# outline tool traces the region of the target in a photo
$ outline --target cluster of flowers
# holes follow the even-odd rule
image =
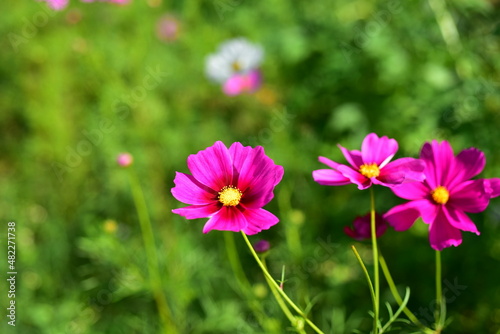
[[[377,219],[376,235],[381,236],[387,228],[385,220],[397,231],[408,230],[420,216],[429,227],[429,238],[432,249],[441,250],[447,247],[460,245],[462,241],[461,231],[473,232],[479,235],[479,230],[466,214],[484,211],[492,198],[500,195],[500,178],[471,180],[485,168],[484,153],[474,148],[464,150],[455,156],[449,143],[445,141],[440,143],[434,140],[423,145],[419,159],[403,158],[391,161],[399,148],[396,140],[370,133],[363,141],[361,150],[348,150],[338,144],[349,165],[341,164],[321,156],[318,160],[330,168],[312,171],[313,179],[320,184],[332,186],[355,184],[360,190],[369,188],[373,184],[389,187],[394,194],[409,201],[393,208]],[[261,208],[272,200],[274,187],[282,180],[284,172],[283,167],[275,164],[264,152],[262,147],[245,147],[237,141],[228,148],[219,140],[212,146],[188,157],[187,163],[191,174],[177,172],[172,193],[176,199],[191,206],[176,209],[172,211],[188,219],[209,218],[203,229],[204,233],[214,230],[241,231],[250,235],[268,229],[279,221],[276,216]],[[370,238],[369,216],[356,218],[352,228],[346,228],[346,233],[356,239]]]
[[[61,10],[67,7],[69,0],[41,0],[46,2],[52,9],[57,10]],[[126,4],[131,0],[80,0],[83,2],[90,2],[101,1],[114,3],[119,4]]]

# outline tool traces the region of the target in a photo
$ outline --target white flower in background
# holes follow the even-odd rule
[[[206,59],[206,74],[208,78],[215,82],[222,84],[224,92],[229,95],[236,95],[243,92],[250,92],[254,91],[260,86],[261,78],[258,68],[262,61],[264,53],[261,46],[251,43],[243,38],[237,38],[225,42],[220,45],[217,53],[208,55]]]

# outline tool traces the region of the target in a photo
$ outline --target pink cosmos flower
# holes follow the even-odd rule
[[[358,216],[353,222],[353,227],[346,226],[344,229],[345,234],[354,239],[359,241],[369,239],[371,238],[371,214],[369,213],[363,216]],[[376,234],[377,238],[382,236],[386,231],[388,226],[387,223],[380,214],[376,213],[375,218],[375,224]]]
[[[208,148],[188,157],[187,163],[192,175],[177,172],[174,180],[175,186],[171,191],[174,197],[180,201],[191,205],[171,211],[188,219],[209,218],[202,231],[206,233],[212,230],[242,231],[247,234],[255,234],[274,225],[279,221],[277,217],[261,208],[272,200],[274,187],[281,181],[284,172],[283,167],[275,164],[265,153],[261,145],[254,148],[248,146],[244,147],[240,142],[233,143],[228,150],[222,142],[217,141],[214,145]]]
[[[403,231],[411,227],[418,217],[422,217],[423,221],[429,225],[429,238],[432,249],[439,250],[452,246],[459,246],[462,241],[461,230],[480,234],[476,226],[465,213],[476,213],[485,210],[489,203],[489,199],[500,195],[500,179],[483,179],[469,180],[481,172],[485,165],[485,158],[483,153],[475,148],[465,149],[455,157],[450,144],[446,141],[439,143],[433,139],[432,143],[425,143],[421,150],[420,157],[425,163],[425,170],[426,180],[422,183],[411,183],[392,188],[393,192],[398,196],[411,201],[397,206],[387,212],[383,217],[398,231]]]
[[[262,79],[261,80],[261,75],[259,70],[253,70],[248,73],[244,74],[235,74],[225,82],[223,86],[223,90],[225,94],[231,96],[236,95],[247,92],[254,92],[260,87]]]
[[[414,181],[422,181],[426,178],[423,173],[424,167],[424,163],[418,159],[410,158],[403,158],[390,162],[398,149],[398,144],[395,139],[390,139],[385,136],[380,138],[374,133],[369,133],[363,141],[361,151],[355,150],[350,151],[339,145],[338,146],[351,166],[341,164],[324,157],[319,157],[319,161],[325,164],[332,169],[323,169],[312,171],[313,179],[320,184],[332,186],[345,185],[352,183],[356,184],[360,190],[368,188],[373,184],[378,184],[383,186],[392,187],[404,183]]]
[[[68,4],[69,0],[45,0],[49,6],[50,7],[55,10],[61,10],[65,8]]]

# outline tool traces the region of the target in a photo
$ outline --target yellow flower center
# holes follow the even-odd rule
[[[241,66],[239,62],[236,61],[232,63],[232,68],[235,72],[239,72],[241,70]]]
[[[225,206],[235,206],[239,204],[242,196],[242,192],[237,188],[231,185],[232,186],[227,186],[223,187],[221,191],[217,194],[219,194],[218,198],[221,203]]]
[[[437,186],[431,193],[432,199],[438,204],[446,204],[449,199],[449,192],[446,188],[442,186]]]
[[[375,163],[371,163],[373,164],[364,164],[360,166],[359,171],[361,174],[368,178],[376,177],[379,176],[380,172],[380,170],[377,164]]]

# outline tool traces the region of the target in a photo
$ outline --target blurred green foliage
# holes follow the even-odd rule
[[[188,221],[170,212],[181,205],[170,194],[175,171],[187,172],[186,158],[218,140],[264,146],[268,155],[285,169],[285,175],[268,209],[280,217],[281,223],[255,237],[269,239],[274,246],[267,260],[272,274],[277,278],[286,265],[285,289],[302,307],[311,306],[311,318],[327,333],[350,333],[354,328],[369,332],[370,293],[349,246],[354,242],[343,235],[342,228],[369,209],[368,193],[358,191],[355,186],[323,187],[312,181],[311,171],[320,168],[318,154],[343,162],[337,143],[355,150],[369,131],[399,140],[399,156],[417,156],[423,141],[448,139],[457,152],[472,145],[485,152],[488,161],[483,177],[500,177],[500,92],[500,26],[498,1],[471,0],[387,1],[350,0],[301,2],[224,0],[196,1],[136,0],[127,6],[71,1],[67,9],[53,13],[43,2],[4,0],[0,5],[0,134],[0,205],[2,254],[6,254],[7,221],[16,221],[17,263],[17,325],[13,329],[2,316],[1,333],[85,333],[100,334],[159,333],[159,318],[147,279],[146,256],[126,171],[114,163],[118,152],[132,152],[153,221],[165,293],[181,333],[264,333],[236,282],[226,254],[222,232],[201,233],[204,220]],[[454,319],[445,333],[500,333],[500,201],[495,198],[484,213],[472,215],[482,236],[465,233],[462,246],[443,251],[444,280],[467,287],[450,296],[447,313]],[[434,302],[434,256],[427,239],[427,226],[420,222],[404,234],[389,230],[379,243],[399,287],[411,286],[410,308],[424,321]],[[257,94],[229,97],[204,77],[204,57],[226,39],[240,36],[262,44],[267,54],[262,68],[265,84]],[[246,250],[239,234],[235,235],[239,255],[255,295],[277,333],[290,332],[290,326],[273,299],[258,268]],[[175,16],[181,25],[177,40],[161,43],[155,31],[158,18],[167,13]],[[376,188],[377,206],[381,212],[401,202],[386,189]],[[370,246],[355,242],[365,260],[370,264]],[[2,287],[1,305],[5,315],[8,300]],[[393,301],[384,282],[382,300]],[[1,265],[3,278],[7,273],[6,259]]]

